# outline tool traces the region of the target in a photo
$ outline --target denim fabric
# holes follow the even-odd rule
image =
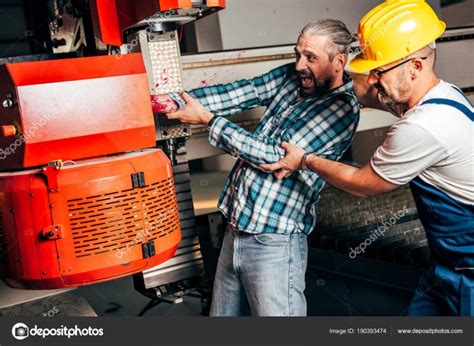
[[[408,316],[474,316],[474,270],[455,271],[445,266],[438,264],[434,264],[430,270],[423,275],[417,288],[408,312]]]
[[[282,234],[276,234],[266,233],[256,234],[234,231],[229,228],[226,232],[224,238],[216,274],[210,316],[306,316],[306,300],[304,295],[305,283],[305,275],[308,250],[307,237],[304,233]]]

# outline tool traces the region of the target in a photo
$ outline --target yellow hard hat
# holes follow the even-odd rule
[[[443,21],[440,21],[433,9],[423,0],[387,0],[370,11],[360,20],[358,34],[362,52],[350,62],[350,66],[355,72],[362,73],[399,60],[428,45],[437,39],[444,32],[446,25]]]

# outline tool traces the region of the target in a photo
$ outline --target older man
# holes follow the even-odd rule
[[[379,147],[369,163],[359,169],[330,160],[310,151],[288,144],[283,145],[289,154],[277,164],[262,166],[268,170],[276,170],[280,179],[303,167],[318,174],[332,185],[355,195],[369,196],[391,191],[404,184],[410,183],[421,221],[425,229],[433,259],[433,267],[421,279],[408,313],[412,315],[474,315],[474,122],[473,106],[459,88],[437,78],[434,69],[436,51],[433,41],[443,33],[445,26],[425,1],[415,0],[387,1],[371,11],[360,21],[359,34],[364,51],[350,63],[353,69],[359,72],[371,71],[368,77],[358,76],[359,83],[353,87],[362,102],[372,107],[389,110],[401,119],[391,127],[384,144]]]
[[[352,36],[342,22],[327,19],[309,23],[302,31],[295,46],[296,63],[282,66],[253,79],[192,90],[182,96],[186,104],[180,111],[168,114],[169,118],[193,124],[201,124],[209,126],[209,143],[239,158],[229,176],[219,201],[219,207],[230,225],[225,235],[216,273],[211,310],[212,316],[230,316],[250,314],[258,316],[301,316],[306,314],[306,301],[304,295],[307,254],[307,235],[314,229],[319,192],[325,182],[316,174],[306,171],[282,181],[259,169],[258,165],[278,161],[286,152],[279,146],[283,140],[330,159],[339,159],[350,144],[359,119],[358,103],[353,93],[351,80],[344,72]],[[251,133],[230,122],[224,117],[259,106],[268,107],[255,130]],[[170,101],[160,97],[159,104]]]

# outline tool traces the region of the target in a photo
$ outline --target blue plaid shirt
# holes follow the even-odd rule
[[[316,173],[302,170],[283,180],[278,180],[271,174],[264,172],[257,167],[264,163],[274,163],[285,156],[285,151],[280,147],[283,141],[296,145],[311,153],[333,160],[338,160],[351,143],[359,120],[359,107],[358,102],[352,90],[352,82],[348,76],[344,76],[344,85],[322,96],[298,99],[299,87],[299,79],[293,63],[275,69],[261,76],[248,80],[240,80],[232,83],[201,88],[190,91],[190,95],[198,99],[203,106],[218,117],[212,120],[212,124],[209,129],[209,140],[211,144],[238,158],[226,182],[218,204],[219,208],[234,229],[251,233],[280,233],[304,232],[308,234],[315,228],[319,193],[325,182]],[[267,110],[252,133],[229,121],[226,117],[259,106],[266,106]]]

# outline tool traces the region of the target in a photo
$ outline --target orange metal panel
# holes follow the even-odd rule
[[[114,0],[91,0],[90,4],[95,31],[104,43],[119,46],[122,44],[122,33],[116,1]]]
[[[1,163],[0,169],[27,167],[42,165],[55,160],[74,160],[128,151],[155,146],[155,128],[145,70],[141,54],[130,54],[118,59],[112,56],[59,60],[13,64],[7,64],[6,68],[9,79],[0,81],[0,89],[13,89],[3,84],[13,83],[16,87],[14,91],[14,106],[10,109],[0,108],[0,126],[15,126],[18,132],[17,136],[4,136],[0,134],[0,144],[2,148],[14,147],[15,153],[9,153]]]
[[[192,1],[190,0],[157,0],[160,11],[164,11],[174,9],[184,9],[191,8],[192,6]]]
[[[46,289],[86,285],[135,273],[157,265],[173,256],[181,239],[181,235],[177,204],[170,162],[161,150],[154,149],[103,159],[93,159],[57,171],[57,190],[50,191],[52,175],[45,176],[41,170],[0,175],[0,211],[10,206],[15,212],[2,215],[4,220],[0,224],[0,240],[6,239],[12,243],[0,257],[0,267],[9,284],[16,287]],[[133,187],[132,174],[142,172],[145,179],[142,187]],[[155,245],[155,255],[147,258],[143,252],[142,245],[151,242]],[[44,231],[55,227],[60,230],[59,236],[48,239],[43,237]],[[5,197],[11,200],[10,205],[5,201]]]
[[[177,9],[187,9],[192,7],[192,0],[91,0],[90,4],[95,31],[104,43],[119,46],[123,44],[123,32],[129,27],[161,11],[165,11]],[[211,0],[206,2],[206,7],[217,7],[221,9],[225,7],[225,0]],[[212,9],[208,12],[204,6],[203,16],[213,13],[217,9]]]
[[[116,77],[137,74],[145,74],[146,72],[142,57],[140,53],[136,53],[117,56],[105,56],[78,58],[63,59],[5,64],[13,81],[16,86],[22,86],[64,82],[112,77]]]
[[[207,6],[210,7],[216,7],[225,8],[225,0],[207,0],[206,3]]]

